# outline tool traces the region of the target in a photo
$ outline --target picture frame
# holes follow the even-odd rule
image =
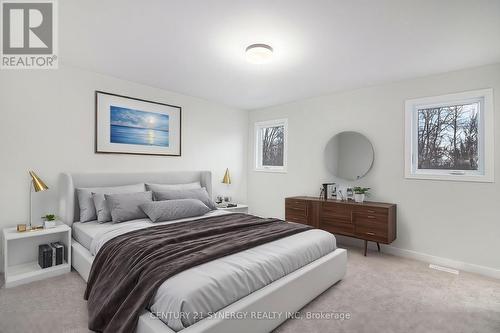
[[[182,108],[178,106],[96,90],[95,95],[95,153],[143,155],[172,156],[181,156],[182,126]]]

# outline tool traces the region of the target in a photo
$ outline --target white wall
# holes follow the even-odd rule
[[[69,67],[62,67],[58,70],[12,71],[0,71],[0,228],[26,222],[28,218],[28,170],[33,169],[44,179],[51,190],[35,195],[34,217],[39,217],[42,213],[57,212],[56,202],[57,194],[57,176],[61,171],[77,172],[195,170],[211,170],[213,174],[214,194],[223,193],[231,194],[237,201],[246,202],[247,128],[247,112],[226,107],[200,99],[182,95]],[[182,157],[173,157],[94,154],[94,93],[95,89],[155,101],[182,106]],[[233,184],[227,189],[220,182],[226,167],[230,169]],[[0,268],[3,272],[3,264],[0,258]]]
[[[398,203],[398,237],[392,246],[399,248],[484,266],[500,269],[500,241],[500,187],[497,183],[472,183],[408,180],[403,177],[403,104],[405,99],[491,87],[495,90],[495,132],[500,131],[500,64],[335,94],[248,113],[202,100],[65,66],[56,71],[0,71],[0,228],[26,222],[28,217],[28,169],[35,169],[52,189],[36,196],[34,216],[56,211],[57,176],[61,171],[80,172],[188,170],[206,169],[213,170],[214,194],[227,190],[219,182],[226,167],[230,168],[233,182],[229,193],[238,201],[248,201],[253,213],[270,216],[284,217],[284,197],[294,195],[318,195],[321,183],[333,180],[326,170],[323,159],[323,150],[330,137],[341,131],[352,130],[361,132],[373,142],[376,162],[367,177],[356,183],[372,187],[373,200]],[[164,157],[94,154],[94,89],[183,106],[183,128],[182,157]],[[289,119],[288,173],[284,174],[254,172],[253,122],[285,117]],[[495,177],[500,177],[499,136],[495,135]]]
[[[284,197],[296,195],[318,195],[321,183],[334,180],[327,172],[323,158],[324,147],[332,135],[342,131],[357,131],[367,136],[374,146],[375,159],[373,168],[366,178],[353,183],[373,188],[371,200],[398,203],[398,232],[394,247],[477,265],[500,269],[500,186],[498,181],[494,183],[482,183],[410,180],[404,178],[404,99],[436,95],[492,87],[495,94],[495,169],[496,179],[500,177],[500,68],[499,64],[478,68],[344,92],[251,112],[249,118],[248,200],[252,212],[260,215],[284,217]],[[253,122],[288,117],[288,172],[283,174],[254,172]]]

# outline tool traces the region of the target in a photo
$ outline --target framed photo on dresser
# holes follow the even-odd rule
[[[178,106],[119,95],[100,91],[95,91],[96,128],[95,133],[95,153],[102,153],[174,156],[181,156],[181,118],[182,108]]]

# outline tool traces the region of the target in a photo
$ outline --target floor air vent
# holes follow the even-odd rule
[[[441,266],[432,264],[431,265],[430,263],[429,268],[441,271],[446,272],[457,275],[459,274],[459,271],[457,270],[446,267]]]

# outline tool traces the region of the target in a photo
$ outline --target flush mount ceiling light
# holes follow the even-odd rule
[[[258,64],[263,64],[268,62],[271,61],[273,54],[273,48],[270,46],[266,44],[251,44],[253,45],[249,45],[246,49],[246,56],[247,60],[251,63]]]

